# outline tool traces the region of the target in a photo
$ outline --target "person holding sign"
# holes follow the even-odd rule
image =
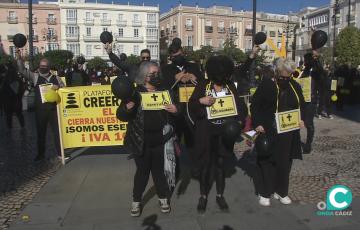
[[[238,122],[240,120],[243,125],[247,114],[247,107],[244,102],[244,100],[237,97],[236,87],[230,78],[234,69],[234,64],[232,60],[225,56],[213,56],[207,61],[206,68],[208,79],[198,82],[192,95],[189,102],[189,109],[195,123],[194,146],[193,158],[196,168],[199,173],[200,191],[200,196],[197,208],[198,212],[202,213],[206,211],[208,193],[211,187],[210,180],[211,170],[215,168],[215,177],[217,194],[216,201],[221,210],[228,211],[228,205],[223,195],[225,188],[225,173],[224,162],[226,158],[232,156],[234,144],[238,136],[234,135],[229,136],[226,127],[236,127],[236,125],[228,125],[230,122],[237,123],[241,132],[241,126]],[[239,134],[240,132],[234,132]]]
[[[168,178],[171,177],[172,187],[175,182],[175,165],[172,166],[173,171],[169,172],[164,170],[166,162],[164,155],[168,153],[165,147],[170,139],[174,136],[174,132],[165,132],[165,128],[172,124],[173,117],[178,111],[177,106],[173,105],[168,91],[164,91],[161,87],[161,82],[159,74],[159,68],[156,62],[145,62],[140,65],[138,75],[135,79],[137,86],[133,93],[127,97],[122,95],[122,100],[117,112],[117,116],[119,120],[128,122],[127,132],[124,141],[124,146],[134,159],[136,166],[136,171],[134,179],[133,200],[131,211],[131,216],[137,217],[141,215],[142,208],[141,206],[142,196],[148,182],[150,172],[151,172],[159,199],[161,212],[166,213],[170,213],[170,205],[168,199],[170,184]],[[172,163],[175,163],[175,157],[173,154]],[[165,174],[169,175],[166,178]]]
[[[304,99],[300,85],[290,77],[295,70],[296,66],[293,61],[289,59],[279,58],[276,62],[276,75],[275,79],[263,79],[253,97],[252,103],[250,108],[252,116],[252,121],[256,131],[265,134],[270,143],[267,154],[257,156],[257,163],[260,172],[258,184],[259,204],[265,206],[270,206],[270,197],[273,193],[275,199],[279,199],[282,204],[290,204],[291,200],[288,196],[289,176],[293,159],[302,159],[302,155],[300,135],[300,128],[304,126],[302,119],[304,115],[304,108],[305,104]]]
[[[33,72],[25,69],[23,61],[21,59],[20,51],[17,47],[16,53],[17,63],[19,72],[22,74],[35,85],[35,113],[37,132],[37,139],[38,153],[34,161],[39,161],[45,159],[45,153],[46,135],[47,127],[49,124],[53,132],[55,145],[59,159],[61,154],[60,149],[60,143],[57,117],[56,102],[48,102],[44,99],[46,98],[45,91],[47,92],[50,90],[56,90],[64,86],[64,84],[60,78],[50,73],[50,62],[46,59],[41,59],[38,72]]]

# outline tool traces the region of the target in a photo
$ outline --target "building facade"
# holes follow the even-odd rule
[[[94,3],[87,3],[83,0],[60,0],[59,4],[61,16],[61,29],[62,33],[61,38],[61,48],[73,52],[75,56],[82,55],[87,59],[98,56],[108,61],[108,56],[104,50],[103,45],[100,41],[100,34],[104,31],[112,32],[114,40],[113,44],[114,52],[118,54],[122,53],[138,55],[142,49],[146,48],[150,50],[153,59],[159,60],[159,7],[147,6],[141,6]]]
[[[34,54],[45,52],[45,51],[58,49],[60,46],[60,9],[56,3],[41,3],[33,5],[33,30],[32,32],[33,36]],[[28,4],[12,3],[0,3],[0,34],[1,40],[5,53],[13,56],[15,50],[12,39],[15,34],[22,33],[28,37],[30,35],[29,31],[28,16]],[[23,47],[25,54],[28,54],[28,46]]]
[[[234,11],[232,7],[220,6],[213,6],[209,8],[201,8],[197,5],[193,7],[180,5],[165,13],[160,16],[160,30],[161,38],[169,45],[172,39],[178,37],[182,40],[183,46],[191,50],[195,50],[199,49],[203,46],[211,46],[217,49],[222,49],[224,43],[227,38],[232,38],[236,46],[245,52],[252,50],[252,12],[238,11]],[[281,39],[282,33],[287,26],[294,27],[297,22],[297,17],[293,16],[262,13],[257,13],[257,26],[256,31],[261,31],[266,32],[276,45]],[[291,45],[293,41],[294,33],[289,33],[288,42]],[[267,48],[266,54],[274,56],[274,52]],[[166,54],[166,48],[161,53]],[[273,56],[269,56],[271,60]],[[165,48],[166,46],[161,46]]]

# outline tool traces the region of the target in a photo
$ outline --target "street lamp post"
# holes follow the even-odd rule
[[[28,3],[28,10],[29,34],[28,38],[29,46],[29,69],[32,69],[33,65],[33,28],[32,21],[33,17],[32,10],[32,0],[29,0]]]
[[[339,5],[339,0],[336,0],[334,6],[334,11],[333,20],[334,24],[333,37],[333,46],[332,55],[333,53],[332,58],[332,63],[333,71],[335,68],[335,60],[336,44],[336,31],[337,17]]]
[[[253,0],[253,17],[252,21],[253,19],[252,26],[252,46],[254,46],[256,30],[256,19],[257,5],[257,1],[255,0]]]

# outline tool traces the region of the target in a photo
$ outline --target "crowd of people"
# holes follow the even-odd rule
[[[257,164],[260,175],[258,193],[260,206],[269,206],[271,197],[278,200],[284,205],[292,202],[288,194],[291,167],[293,159],[302,159],[302,154],[310,153],[315,131],[314,116],[331,118],[334,96],[338,97],[336,104],[338,109],[342,109],[350,94],[358,94],[360,90],[351,90],[352,82],[359,81],[359,71],[342,66],[331,72],[329,66],[321,64],[320,55],[316,50],[305,55],[302,63],[297,67],[292,60],[285,58],[277,58],[272,65],[255,67],[256,82],[254,86],[249,73],[260,50],[259,46],[254,46],[245,63],[236,65],[231,58],[221,55],[210,57],[203,66],[186,58],[180,43],[177,39],[168,49],[168,62],[162,66],[151,60],[150,50],[141,50],[139,64],[128,64],[125,53],[118,56],[112,52],[112,45],[108,43],[103,45],[114,65],[113,68],[85,70],[83,60],[78,59],[75,64],[64,70],[57,70],[57,76],[50,69],[50,62],[45,58],[40,61],[38,70],[32,71],[26,69],[19,50],[17,50],[16,64],[11,62],[0,66],[1,82],[0,88],[2,109],[5,113],[8,129],[12,128],[12,117],[15,112],[22,127],[25,126],[22,111],[22,99],[25,91],[29,91],[27,82],[31,83],[35,92],[35,113],[37,132],[38,154],[35,160],[40,161],[45,158],[46,131],[48,124],[52,128],[58,153],[60,156],[56,103],[42,103],[40,93],[39,85],[52,82],[54,91],[62,87],[84,86],[100,84],[111,84],[110,77],[115,76],[128,79],[135,87],[132,96],[122,100],[117,113],[118,119],[128,122],[124,145],[126,150],[135,161],[136,171],[134,178],[133,199],[131,210],[131,216],[141,216],[143,195],[151,173],[159,200],[161,212],[169,213],[171,209],[169,196],[179,175],[179,155],[186,153],[190,155],[193,162],[193,173],[198,178],[200,186],[197,210],[203,214],[206,210],[212,177],[216,184],[216,202],[221,210],[226,211],[230,208],[225,199],[225,161],[233,155],[234,143],[240,139],[226,134],[225,129],[235,129],[239,126],[243,132],[255,129],[257,140],[266,139],[268,144],[267,148],[261,148],[254,140],[254,151],[257,155]],[[163,110],[146,110],[142,108],[142,93],[164,91],[169,91],[172,103],[165,105]],[[209,115],[210,111],[219,98],[232,97],[234,114],[214,118]],[[298,113],[300,118],[295,128],[280,132],[278,126],[280,113],[294,111]],[[303,90],[297,80],[308,77],[311,81],[310,98],[305,99]],[[305,143],[301,143],[300,128],[306,128],[307,134]],[[170,160],[175,170],[164,169]],[[334,79],[338,80],[335,91],[331,86]],[[193,92],[184,99],[184,89]],[[257,87],[249,97],[251,87]],[[59,76],[66,76],[64,82]],[[166,158],[174,155],[173,159]]]

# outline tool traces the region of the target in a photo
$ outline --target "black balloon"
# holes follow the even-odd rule
[[[232,120],[224,123],[222,132],[222,136],[225,140],[232,141],[236,141],[239,137],[241,135],[242,125],[238,121]]]
[[[114,42],[113,41],[113,37],[111,33],[107,31],[103,31],[100,36],[100,39],[103,44],[110,43]]]
[[[256,151],[258,155],[258,156],[262,156],[265,157],[270,155],[270,148],[271,144],[270,140],[267,136],[267,135],[262,133],[256,138],[255,143]]]
[[[134,95],[135,90],[134,86],[130,80],[126,77],[122,76],[123,77],[118,77],[112,82],[111,87],[113,93],[118,99],[125,100],[132,98]]]
[[[15,34],[13,38],[13,45],[14,43],[15,47],[20,48],[24,47],[26,45],[27,41],[27,40],[26,36],[20,33],[16,34]]]
[[[327,43],[328,38],[327,33],[321,30],[318,30],[314,32],[311,38],[312,49],[315,50],[321,48]]]
[[[83,65],[85,62],[85,58],[83,56],[79,56],[78,58],[77,56],[77,63]]]
[[[266,40],[267,39],[267,35],[263,32],[259,32],[255,34],[255,38],[254,41],[255,45],[259,45],[263,44]]]
[[[175,46],[181,47],[182,43],[181,39],[179,38],[175,38],[172,40],[172,44],[177,45]]]

